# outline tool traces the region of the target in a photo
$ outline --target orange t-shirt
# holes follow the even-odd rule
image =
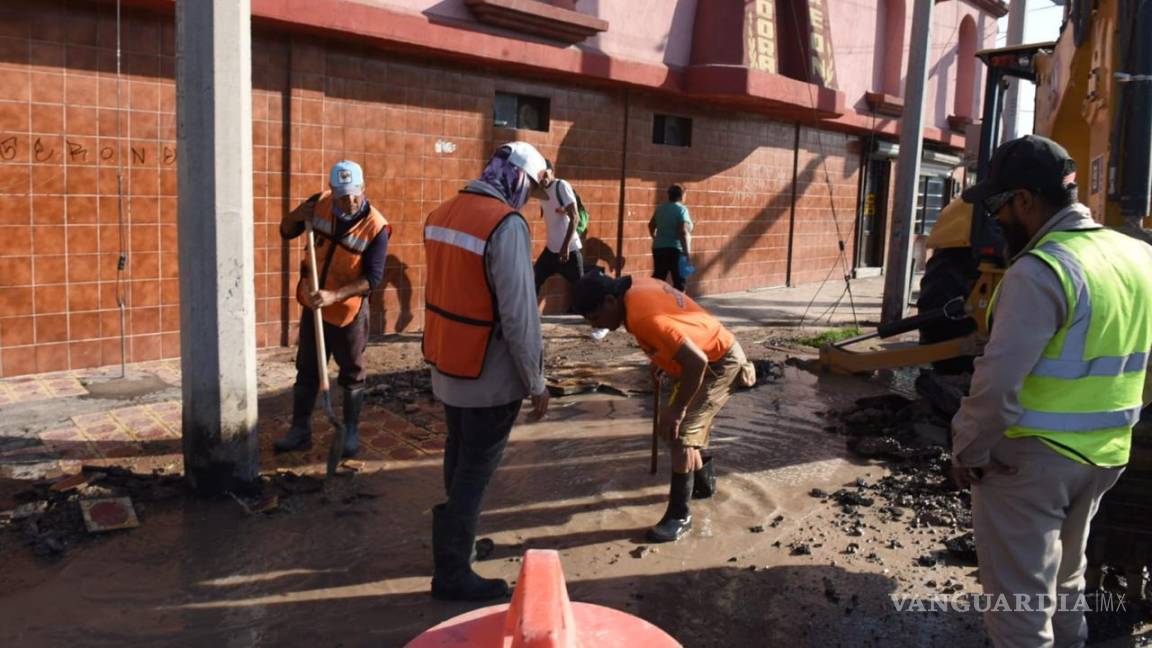
[[[735,338],[720,322],[690,298],[663,281],[648,277],[636,277],[624,295],[625,326],[656,365],[673,377],[681,376],[682,368],[673,358],[686,339],[690,339],[706,356],[709,363],[719,361],[732,346]]]

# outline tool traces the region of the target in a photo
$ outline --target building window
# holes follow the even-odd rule
[[[537,97],[498,92],[495,97],[494,108],[494,126],[503,128],[533,130],[547,132],[549,128],[550,118],[550,99],[543,97]]]
[[[936,222],[940,212],[947,203],[949,197],[948,186],[949,176],[924,175],[920,177],[918,190],[915,226],[914,231],[920,235],[929,235]]]
[[[692,132],[692,120],[688,118],[668,115],[654,114],[652,142],[656,144],[687,147],[691,146]]]

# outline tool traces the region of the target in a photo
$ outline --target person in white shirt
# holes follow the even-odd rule
[[[554,274],[560,273],[570,284],[574,284],[583,274],[582,242],[576,232],[579,215],[574,191],[568,182],[556,177],[552,164],[548,160],[546,174],[542,183],[548,198],[541,201],[542,216],[546,226],[546,244],[534,264],[535,283],[538,296],[544,283]]]
[[[546,227],[546,244],[534,265],[536,289],[538,297],[543,284],[554,274],[560,273],[568,282],[570,287],[584,274],[582,242],[576,230],[579,219],[578,206],[575,193],[568,181],[557,178],[550,160],[546,160],[546,172],[541,181],[548,198],[542,202],[542,214]],[[608,333],[609,329],[594,329],[590,336],[595,340],[602,340]]]

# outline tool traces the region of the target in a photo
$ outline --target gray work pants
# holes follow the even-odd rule
[[[986,611],[984,624],[996,648],[1026,648],[1082,646],[1088,634],[1083,612],[1069,610],[1059,611],[1055,603],[1063,593],[1069,609],[1084,589],[1085,551],[1090,521],[1098,509],[1100,499],[1116,482],[1123,470],[1096,467],[1067,459],[1035,438],[1003,439],[992,449],[993,462],[1012,470],[991,469],[972,488],[973,524],[979,563],[979,577],[986,595],[1004,595],[1013,606],[1018,599],[1028,602],[1032,610]]]

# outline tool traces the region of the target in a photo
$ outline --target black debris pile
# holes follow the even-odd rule
[[[427,368],[372,376],[366,394],[367,399],[374,403],[402,414],[409,413],[407,406],[430,400],[432,396],[431,377]]]
[[[15,508],[0,512],[0,528],[18,534],[19,540],[37,556],[48,558],[60,557],[71,547],[90,537],[92,530],[86,523],[82,502],[121,500],[132,509],[132,523],[136,524],[136,516],[143,516],[150,504],[184,497],[188,494],[186,484],[180,475],[157,473],[140,474],[115,466],[84,466],[80,473],[55,479],[37,482],[13,495]]]
[[[830,415],[828,431],[846,436],[849,450],[861,457],[885,461],[890,473],[872,484],[857,484],[857,489],[842,489],[829,496],[838,504],[849,523],[841,527],[850,537],[860,526],[852,523],[860,507],[874,507],[882,521],[904,523],[910,531],[926,530],[933,534],[946,533],[948,554],[960,563],[975,563],[974,547],[968,550],[972,534],[963,535],[972,528],[969,492],[956,490],[950,478],[950,419],[966,388],[962,381],[925,371],[917,381],[917,390],[921,397],[915,400],[896,394],[858,399],[851,408]]]

